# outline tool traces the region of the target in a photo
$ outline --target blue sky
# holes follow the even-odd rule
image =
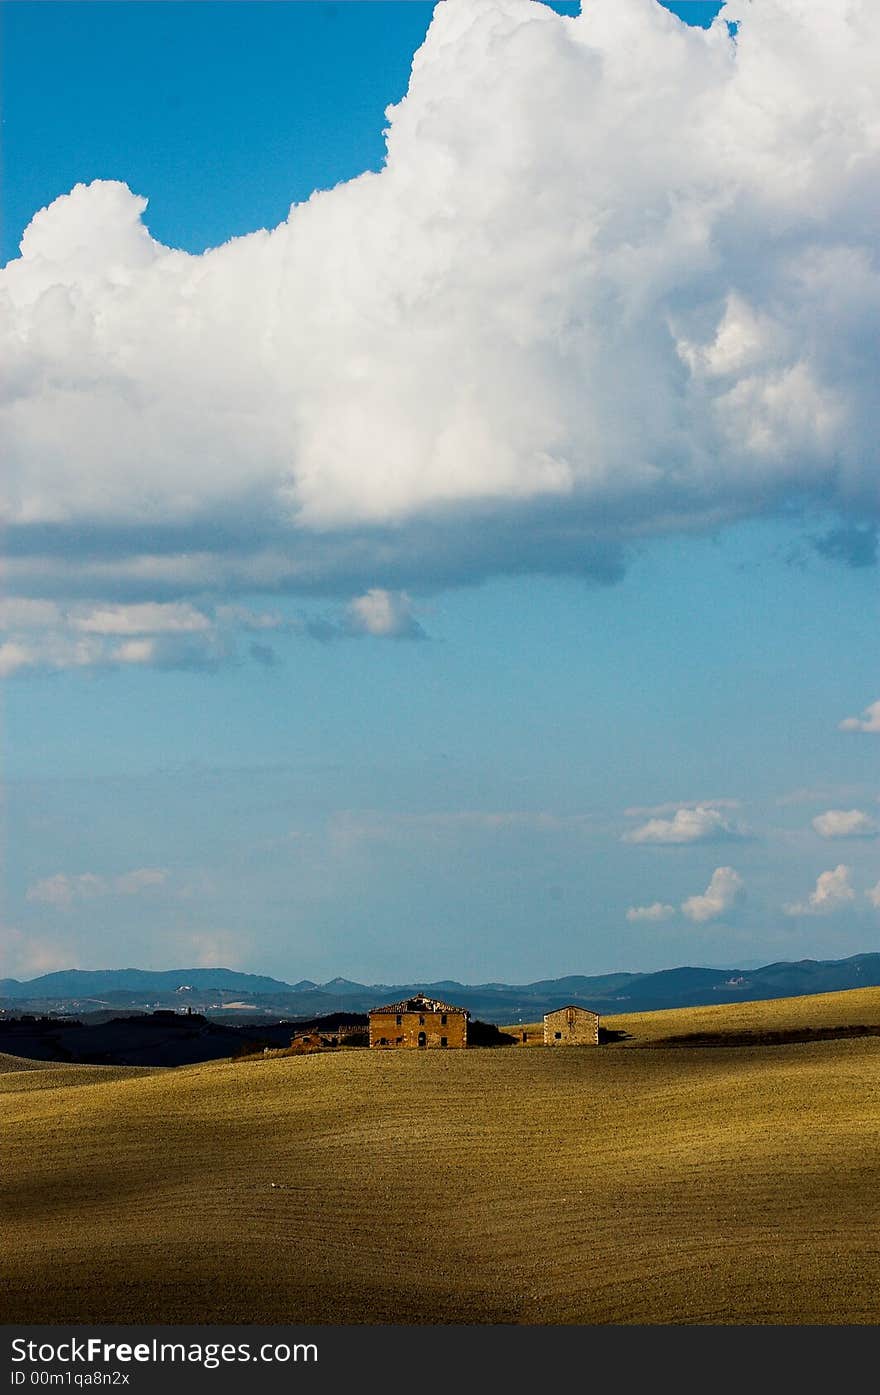
[[[562,6],[539,25],[517,0],[455,0],[430,35],[402,105],[434,8],[420,3],[16,3],[3,10],[4,257],[17,332],[13,400],[3,420],[13,484],[4,503],[10,561],[3,601],[5,860],[0,976],[66,966],[227,964],[290,978],[521,980],[573,972],[841,955],[877,948],[880,894],[875,453],[870,385],[877,367],[864,320],[876,291],[864,211],[877,191],[838,181],[842,150],[812,136],[832,110],[847,155],[874,131],[847,53],[870,55],[871,18],[797,20],[794,0],[774,0],[732,40],[716,5],[678,5],[688,30],[647,0]],[[798,141],[810,152],[804,189],[785,185]],[[148,245],[127,187],[145,198]]]

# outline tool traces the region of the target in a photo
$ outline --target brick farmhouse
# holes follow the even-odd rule
[[[435,1048],[462,1048],[467,1046],[468,1011],[420,993],[412,997],[390,1004],[372,1009],[369,1014],[369,1047],[388,1047],[424,1049]]]

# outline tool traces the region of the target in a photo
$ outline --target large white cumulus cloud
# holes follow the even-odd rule
[[[448,0],[438,5],[404,100],[388,112],[386,168],[313,196],[282,224],[194,256],[155,243],[142,220],[147,201],[116,181],[80,185],[34,216],[17,259],[0,272],[3,466],[0,511],[10,549],[6,586],[18,594],[144,599],[258,588],[332,592],[441,584],[510,569],[614,571],[616,551],[630,539],[815,503],[864,519],[875,516],[878,421],[874,328],[880,304],[876,219],[880,170],[880,8],[871,0],[732,0],[708,32],[686,26],[652,0],[591,0],[579,18],[565,18],[530,0]]]

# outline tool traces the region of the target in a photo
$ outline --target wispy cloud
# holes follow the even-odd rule
[[[3,967],[2,976],[11,976],[26,979],[67,967],[74,961],[75,955],[71,948],[56,939],[23,931],[15,927],[0,925],[0,963]]]
[[[15,631],[0,644],[0,677],[78,669],[105,669],[148,666],[160,668],[213,668],[230,658],[235,650],[230,635],[219,628],[212,617],[188,604],[144,604],[83,607],[46,606],[24,599],[6,607],[0,628]]]
[[[27,889],[26,898],[27,902],[44,904],[67,910],[77,903],[109,896],[137,896],[164,886],[168,878],[168,870],[160,868],[137,868],[113,877],[104,876],[89,872],[70,875],[58,872],[33,884]]]
[[[199,633],[212,629],[212,619],[188,603],[165,604],[146,603],[71,609],[67,618],[72,630],[93,634],[120,636]]]
[[[627,909],[626,917],[629,922],[658,922],[666,920],[675,915],[677,908],[673,905],[656,901],[648,905],[642,906],[634,906]]]
[[[547,835],[570,834],[581,836],[596,829],[596,821],[587,815],[562,815],[547,811],[511,810],[461,810],[393,813],[377,810],[344,810],[334,815],[330,822],[330,833],[335,841],[346,843],[366,842],[374,840],[395,840],[405,837],[433,838],[466,835],[503,835],[524,832]]]
[[[323,642],[356,638],[365,635],[386,639],[426,639],[409,595],[375,587],[332,615],[281,614],[276,611],[255,611],[238,603],[200,609],[189,602],[67,606],[26,598],[0,603],[0,636],[5,629],[8,637],[0,642],[0,677],[78,669],[111,669],[141,667],[211,671],[240,659],[239,637],[261,636],[246,643],[246,653],[255,661],[270,666],[279,662],[276,650],[266,642],[268,637],[305,637]]]
[[[656,817],[684,810],[691,810],[705,808],[734,810],[740,808],[742,801],[731,798],[725,798],[715,799],[706,799],[669,801],[650,806],[630,806],[624,810],[625,816],[633,818],[641,818]]]
[[[856,809],[848,810],[830,809],[812,819],[812,826],[819,835],[826,839],[853,838],[875,838],[880,831],[880,824],[862,811]]]
[[[777,807],[787,807],[808,804],[826,804],[833,800],[860,799],[866,797],[867,789],[865,785],[853,784],[838,784],[839,785],[804,786],[787,792],[777,797],[775,801]]]
[[[186,957],[192,961],[192,967],[229,967],[236,968],[241,965],[250,949],[250,944],[240,932],[218,929],[187,934],[178,938],[175,945],[175,952]]]

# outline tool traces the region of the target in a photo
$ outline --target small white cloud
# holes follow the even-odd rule
[[[744,883],[742,878],[731,866],[716,867],[704,894],[690,897],[682,903],[682,912],[691,920],[701,923],[715,919],[731,909],[744,895]]]
[[[348,607],[347,616],[348,627],[355,633],[379,637],[404,638],[424,638],[424,632],[414,615],[411,600],[405,591],[391,591],[380,588],[372,588],[363,595],[354,599]]]
[[[659,902],[655,902],[648,905],[630,907],[626,913],[627,920],[631,922],[656,922],[668,919],[675,914],[675,906]]]
[[[744,831],[717,808],[704,805],[679,808],[672,819],[653,818],[643,825],[624,834],[623,841],[638,844],[683,845],[704,842],[714,842],[739,839],[746,835]]]
[[[868,900],[875,908],[880,909],[880,880],[876,885],[866,890],[865,895]]]
[[[27,889],[26,898],[27,902],[51,905],[58,909],[68,910],[75,904],[88,900],[111,895],[136,895],[162,885],[167,881],[167,870],[159,868],[138,868],[111,878],[104,877],[90,872],[72,875],[58,873],[37,882]]]
[[[869,838],[875,837],[880,831],[880,825],[861,810],[828,810],[812,819],[812,827],[822,837],[827,839],[848,838],[852,837]]]
[[[839,722],[839,729],[843,731],[854,731],[874,733],[880,732],[880,699],[866,707],[860,717],[848,717]]]
[[[817,915],[830,914],[852,903],[856,894],[850,883],[851,868],[840,863],[836,868],[821,873],[817,879],[816,886],[806,902],[790,903],[784,906],[785,913],[789,915]]]

